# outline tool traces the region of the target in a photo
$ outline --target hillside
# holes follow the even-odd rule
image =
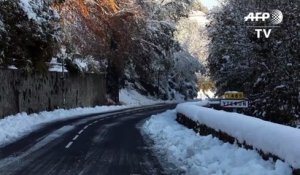
[[[201,71],[201,64],[196,55],[191,54],[188,49],[178,42],[174,35],[177,23],[181,18],[185,18],[193,8],[201,9],[192,1],[134,1],[124,0],[120,1],[110,0],[66,0],[62,1],[52,0],[19,0],[15,1],[1,1],[1,14],[0,18],[1,24],[1,52],[0,63],[1,67],[14,67],[31,72],[43,72],[48,70],[61,72],[62,62],[66,63],[65,70],[76,74],[84,72],[108,72],[110,86],[118,89],[125,86],[133,87],[146,95],[156,96],[163,99],[173,99],[178,92],[187,98],[192,98],[197,95],[196,78],[195,72]],[[186,70],[187,65],[190,69]]]

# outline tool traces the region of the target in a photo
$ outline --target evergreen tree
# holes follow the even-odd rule
[[[224,3],[224,7],[213,13],[209,31],[211,39],[210,54],[208,61],[211,75],[216,82],[218,93],[220,95],[229,90],[235,90],[245,92],[251,101],[250,113],[254,115],[272,121],[281,123],[292,124],[295,118],[292,117],[299,117],[300,110],[299,91],[300,64],[299,49],[299,26],[299,5],[297,1],[261,1],[257,0],[245,1],[229,0]],[[245,23],[243,17],[247,16],[249,12],[261,12],[270,11],[274,9],[278,9],[282,11],[284,15],[284,19],[278,28],[273,28],[270,38],[257,38],[253,28],[248,28],[247,25],[252,25],[249,23]],[[269,23],[256,23],[256,25],[272,25]]]

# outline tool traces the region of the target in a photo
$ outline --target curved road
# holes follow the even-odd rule
[[[147,142],[142,136],[137,126],[152,115],[162,112],[175,106],[173,105],[156,105],[156,106],[136,108],[114,112],[80,117],[76,119],[72,119],[53,123],[43,127],[37,131],[28,135],[20,140],[4,147],[0,149],[0,174],[3,175],[138,175],[147,174],[151,175],[160,174],[166,174],[159,162],[152,152]]]

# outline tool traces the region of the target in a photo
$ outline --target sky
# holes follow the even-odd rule
[[[218,6],[219,4],[218,0],[202,0],[201,3],[202,1],[203,5],[205,5],[209,10],[213,8],[214,6]]]

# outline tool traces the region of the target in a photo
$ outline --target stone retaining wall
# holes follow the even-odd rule
[[[106,101],[106,83],[105,74],[89,74],[74,76],[66,73],[64,79],[62,73],[54,72],[49,72],[43,75],[35,73],[29,75],[19,70],[12,70],[0,69],[0,117],[11,115],[22,112],[30,113],[61,108],[89,107],[104,104]]]

